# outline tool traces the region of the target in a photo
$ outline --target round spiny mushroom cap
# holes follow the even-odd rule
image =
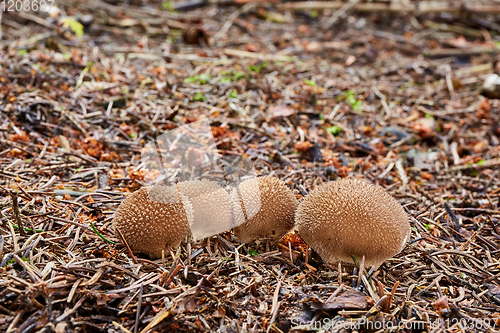
[[[160,186],[156,185],[151,187],[144,187],[128,196],[119,206],[114,215],[112,223],[114,227],[118,227],[130,247],[133,251],[145,253],[155,257],[160,257],[164,249],[168,254],[167,244],[176,249],[189,232],[189,225],[183,201],[179,196],[175,187]]]
[[[210,236],[229,230],[233,227],[232,212],[230,202],[230,195],[225,189],[213,181],[205,180],[194,180],[178,183],[177,187],[181,195],[187,198],[186,202],[187,211],[191,211],[188,218],[192,234],[194,240],[198,240]]]
[[[307,195],[297,209],[295,227],[303,240],[317,252],[325,262],[333,263],[340,261],[352,262],[352,254],[360,259],[365,255],[365,264],[378,267],[381,263],[400,252],[403,248],[410,236],[410,228],[408,217],[403,208],[390,194],[383,189],[360,179],[347,178],[321,185]]]
[[[284,182],[274,177],[259,177],[243,181],[231,194],[231,202],[233,206],[233,216],[237,227],[233,229],[236,236],[243,242],[248,243],[256,239],[264,237],[270,237],[273,239],[278,239],[285,235],[293,226],[295,213],[298,203],[296,198],[292,192]]]

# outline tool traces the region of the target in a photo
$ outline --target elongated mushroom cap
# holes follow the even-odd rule
[[[270,237],[273,239],[278,239],[285,235],[293,226],[295,213],[298,203],[296,198],[292,192],[284,182],[274,177],[259,177],[243,181],[238,187],[231,192],[231,202],[233,206],[233,214],[236,226],[233,230],[236,236],[243,242],[248,243],[256,239],[264,237]]]
[[[168,254],[167,244],[173,248],[177,248],[181,242],[189,233],[189,225],[185,207],[188,206],[182,201],[186,198],[181,198],[175,186],[170,187],[157,185],[150,187],[144,187],[128,196],[119,206],[114,215],[112,223],[114,227],[118,227],[130,247],[133,251],[145,253],[153,257],[160,257],[164,249]]]
[[[334,263],[340,261],[352,262],[352,254],[360,259],[365,255],[365,264],[378,266],[386,260],[400,252],[410,237],[410,228],[408,217],[403,208],[390,194],[383,189],[360,179],[346,178],[318,186],[306,196],[299,206],[296,214],[295,227],[302,239],[318,253],[325,262]]]
[[[193,180],[191,181],[185,181],[177,184],[177,188],[182,196],[188,199],[184,201],[187,208],[189,225],[190,225],[193,239],[197,240],[229,230],[234,226],[232,217],[232,213],[230,201],[230,196],[228,191],[213,181],[205,180]]]

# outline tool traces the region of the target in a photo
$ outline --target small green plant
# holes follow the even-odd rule
[[[251,249],[249,250],[249,254],[253,256],[257,256],[258,254],[259,253],[255,250]]]
[[[62,20],[63,24],[63,27],[68,28],[76,35],[74,36],[80,37],[84,35],[83,25],[72,17],[67,17]]]
[[[232,80],[235,81],[237,81],[242,78],[245,77],[245,73],[241,71],[238,71],[234,73],[233,76]]]
[[[349,90],[344,93],[344,95],[345,101],[349,104],[354,111],[358,111],[362,104],[362,101],[360,100],[356,100],[354,93],[352,90]]]
[[[263,62],[257,65],[252,65],[248,66],[249,70],[253,72],[260,73],[261,70],[267,67],[267,62],[263,61]]]
[[[206,98],[202,92],[199,92],[195,94],[193,98],[194,101],[206,101]]]
[[[174,2],[172,1],[163,1],[161,5],[161,8],[164,10],[169,11],[173,10]]]
[[[236,90],[232,90],[229,94],[229,97],[232,98],[237,98],[238,96],[238,94]]]
[[[326,131],[327,132],[335,136],[339,134],[342,130],[339,126],[335,125],[330,127],[329,127],[325,129]]]
[[[478,167],[479,166],[483,166],[485,164],[486,160],[484,159],[483,159],[477,162]]]
[[[18,52],[19,56],[23,56],[27,54],[29,52],[25,49],[20,49]]]
[[[305,84],[313,87],[317,85],[316,84],[315,81],[311,80],[306,80],[308,79],[304,80],[304,82]]]
[[[199,74],[201,75],[191,76],[193,77],[188,77],[184,79],[184,83],[194,83],[205,84],[210,80],[210,76],[206,74]]]

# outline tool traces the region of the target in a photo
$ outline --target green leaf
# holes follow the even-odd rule
[[[230,83],[231,81],[231,79],[229,78],[222,78],[219,82],[223,84]]]
[[[234,73],[233,76],[232,80],[235,81],[237,81],[245,76],[245,73],[241,71],[238,71]]]
[[[434,118],[431,114],[427,113],[425,113],[425,118],[431,119],[435,119]]]
[[[91,221],[90,223],[92,228],[95,233],[106,242],[112,244],[116,244],[116,243],[105,238],[97,229]]]
[[[258,73],[267,66],[267,62],[263,61],[260,65],[251,65],[248,67],[250,71]]]
[[[185,78],[183,82],[186,83],[193,83],[198,82],[199,78],[198,74],[197,76],[189,77]]]
[[[23,56],[27,54],[29,52],[25,49],[20,49],[18,52],[19,56]]]
[[[206,98],[202,92],[199,92],[193,97],[194,101],[206,101]]]
[[[236,90],[232,90],[229,94],[229,97],[232,98],[237,98],[238,96],[238,94]]]
[[[75,18],[69,17],[67,17],[62,19],[63,25],[63,27],[68,28],[78,37],[84,36],[82,35],[84,34],[83,25],[79,22],[74,19]]]
[[[362,103],[362,101],[360,100],[356,100],[354,93],[352,90],[349,90],[344,93],[344,95],[345,101],[350,105],[352,109],[356,111],[361,107]]]
[[[211,77],[206,74],[201,74],[200,73],[199,78],[201,84],[206,84],[210,78]]]
[[[426,223],[423,224],[426,229],[429,230],[430,226],[429,224],[424,224]]]
[[[351,107],[356,111],[361,107],[362,103],[362,101],[360,100],[358,100],[352,104]]]
[[[304,82],[306,85],[313,86],[313,87],[317,85],[316,84],[315,81],[311,80],[306,80],[308,79],[304,80]]]
[[[342,130],[341,127],[340,127],[336,125],[329,127],[325,129],[326,131],[327,132],[335,136],[339,134]]]
[[[174,7],[173,8],[174,2],[172,1],[165,1],[163,2],[162,2],[161,6],[163,10],[165,10],[169,11],[173,9]]]
[[[249,254],[253,256],[257,256],[258,254],[259,253],[255,250],[251,249],[249,250]]]
[[[487,160],[483,159],[478,162],[477,163],[478,166],[481,166],[485,164],[486,161]]]

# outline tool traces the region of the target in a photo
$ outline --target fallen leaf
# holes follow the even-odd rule
[[[351,289],[336,297],[327,303],[316,302],[311,305],[311,309],[320,311],[327,310],[334,310],[357,309],[366,309],[368,305],[366,297],[364,293],[355,289]]]
[[[273,106],[271,107],[270,108],[270,114],[271,112],[273,118],[283,117],[287,117],[292,115],[296,113],[296,110],[287,106]]]
[[[308,149],[312,147],[314,145],[310,142],[306,141],[298,141],[300,142],[296,142],[294,147],[296,148],[294,149],[302,153],[305,153]]]

